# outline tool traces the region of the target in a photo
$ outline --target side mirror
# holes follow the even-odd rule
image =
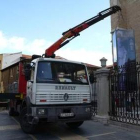
[[[31,72],[31,68],[30,64],[26,64],[24,68],[25,78],[26,81],[30,80]]]

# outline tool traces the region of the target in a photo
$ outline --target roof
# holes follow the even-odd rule
[[[32,57],[33,56],[29,55],[22,54],[22,57],[27,59],[31,59]]]
[[[61,59],[68,60],[60,56],[55,56],[55,59]]]
[[[86,63],[84,64],[88,67],[96,68],[100,68],[102,67],[94,65]]]
[[[76,61],[73,61],[65,59],[58,59],[54,58],[56,59],[52,58],[37,58],[32,61],[32,62],[45,61],[47,60],[48,61],[63,62],[73,63],[86,65],[84,63]]]
[[[107,66],[105,67],[109,69],[113,68],[113,65],[109,65]]]

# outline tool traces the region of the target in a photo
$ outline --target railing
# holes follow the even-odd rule
[[[137,125],[140,125],[140,63],[138,63],[132,62],[120,67],[116,67],[110,71],[109,80],[110,98],[110,112],[111,120],[120,121],[120,122],[129,123]]]

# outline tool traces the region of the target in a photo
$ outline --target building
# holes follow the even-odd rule
[[[135,34],[136,53],[136,60],[139,61],[140,61],[140,25],[139,27],[140,19],[140,0],[110,0],[110,4],[111,6],[115,5],[119,5],[121,8],[122,9],[121,12],[119,12],[111,16],[111,27],[112,33],[115,29],[120,28],[129,29],[133,29]]]
[[[0,54],[0,93],[3,93],[5,91],[6,87],[5,85],[6,85],[10,82],[14,80],[16,80],[17,76],[12,76],[14,75],[18,75],[18,70],[19,72],[18,68],[19,62],[20,61],[23,59],[31,59],[31,56],[29,55],[25,55],[21,53],[23,52],[20,52],[16,53],[8,53]],[[2,75],[2,70],[6,70],[5,71]],[[8,78],[10,74],[10,79],[7,78],[7,76]],[[7,79],[8,80],[3,80],[3,79]],[[4,81],[7,83],[2,82]]]

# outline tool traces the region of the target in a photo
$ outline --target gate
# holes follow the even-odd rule
[[[110,114],[110,119],[116,121],[127,123],[138,125],[140,125],[140,63],[139,63],[132,62],[120,67],[116,67],[110,71],[109,80],[110,99],[110,109],[109,116]]]

